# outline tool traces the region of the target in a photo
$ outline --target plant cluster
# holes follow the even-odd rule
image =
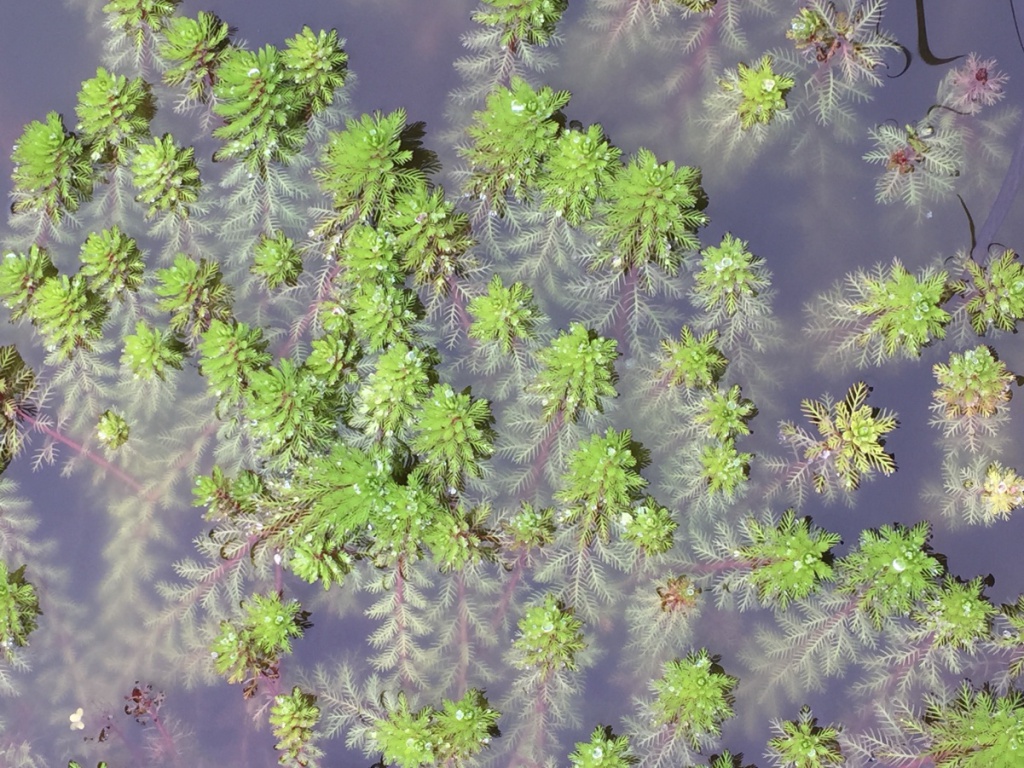
[[[802,424],[783,417],[774,431],[757,426],[787,405],[769,363],[800,345],[783,348],[764,245],[732,230],[703,243],[712,210],[703,170],[638,145],[627,153],[597,124],[577,120],[571,94],[539,79],[560,37],[566,0],[489,0],[476,9],[449,114],[456,167],[445,177],[424,125],[401,108],[359,114],[348,107],[349,59],[337,31],[304,27],[280,46],[247,47],[215,13],[180,14],[173,0],[112,0],[104,7],[110,55],[81,83],[73,125],[56,111],[26,125],[13,152],[11,227],[0,262],[0,303],[17,342],[0,346],[0,471],[61,464],[90,509],[72,509],[93,538],[105,536],[96,611],[78,608],[79,583],[44,540],[12,481],[0,485],[0,694],[13,696],[35,663],[29,720],[56,701],[83,696],[67,723],[114,765],[141,753],[104,704],[134,719],[154,761],[202,766],[211,762],[183,719],[207,686],[238,683],[252,720],[270,725],[279,764],[314,768],[347,747],[384,766],[554,765],[745,768],[726,723],[757,701],[785,694],[792,720],[774,719],[765,754],[772,764],[813,768],[888,759],[896,765],[996,763],[1016,745],[1024,655],[1024,601],[999,607],[986,595],[993,578],[957,576],[930,544],[931,526],[902,516],[843,539],[800,509],[809,498],[853,502],[862,484],[895,474],[895,412],[871,403],[866,374],[840,396],[801,400]],[[856,268],[807,308],[826,368],[878,366],[944,352],[933,365],[932,422],[942,430],[941,512],[955,520],[998,525],[1024,505],[1024,480],[1003,454],[1015,375],[1000,342],[1024,317],[1024,265],[1011,247],[989,254],[973,246],[932,265]],[[810,113],[815,117],[788,150],[809,164],[832,153],[900,46],[881,26],[884,2],[810,0],[793,12],[759,0],[600,0],[584,22],[616,42],[636,33],[679,44],[691,70],[662,72],[704,112],[685,123],[704,143],[703,169],[730,173]],[[917,205],[952,193],[982,134],[999,153],[998,126],[975,118],[1002,98],[1007,80],[992,61],[973,55],[946,75],[926,119],[866,129],[877,145],[867,158],[884,166],[876,196]],[[848,697],[871,722],[819,724],[806,697],[849,671]],[[0,764],[49,764],[20,733],[16,720],[0,724]],[[756,56],[745,39],[749,11],[761,12],[788,46]],[[152,666],[172,679],[125,689],[105,680]],[[348,652],[366,640],[362,664],[307,659],[305,651]],[[196,553],[167,564],[168,543],[188,530]],[[114,626],[109,648],[78,640]]]

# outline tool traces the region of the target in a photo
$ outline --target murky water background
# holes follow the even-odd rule
[[[901,425],[888,444],[900,464],[895,477],[874,479],[858,491],[854,509],[811,501],[799,510],[852,544],[860,530],[885,523],[934,521],[933,548],[947,557],[950,571],[965,578],[992,573],[996,583],[986,592],[995,604],[1012,602],[1024,589],[1020,542],[1024,540],[1024,517],[990,527],[952,527],[920,497],[923,488],[940,482],[936,431],[928,426],[932,364],[945,360],[949,349],[927,350],[920,360],[844,374],[815,369],[816,346],[801,335],[805,304],[848,271],[899,257],[911,271],[969,245],[966,220],[956,198],[935,204],[921,220],[900,205],[878,206],[873,202],[873,167],[858,159],[869,148],[866,135],[836,146],[834,167],[791,156],[784,141],[744,168],[706,147],[693,120],[693,100],[677,95],[651,99],[643,94],[686,59],[681,51],[641,49],[604,58],[584,20],[587,4],[575,1],[562,24],[557,66],[535,80],[573,93],[569,117],[600,124],[626,154],[644,145],[662,159],[703,168],[712,224],[700,234],[703,244],[715,244],[726,231],[746,240],[774,273],[775,307],[788,341],[768,359],[779,385],[763,392],[754,426],[755,451],[782,451],[772,440],[779,419],[799,419],[799,400],[831,392],[840,397],[850,383],[864,377],[874,388],[872,403],[898,411]],[[32,503],[33,540],[53,542],[28,569],[29,579],[41,578],[44,615],[32,640],[31,670],[12,674],[20,696],[0,699],[0,743],[10,748],[27,741],[51,765],[102,759],[108,746],[94,740],[113,714],[119,759],[149,764],[143,730],[121,714],[122,697],[140,679],[167,693],[164,711],[182,744],[209,765],[274,765],[273,742],[256,702],[244,702],[237,687],[186,678],[181,669],[145,653],[159,629],[147,624],[161,605],[155,582],[177,578],[170,564],[196,555],[190,541],[207,530],[200,511],[191,507],[186,474],[174,480],[174,501],[154,505],[160,522],[137,533],[160,530],[160,537],[122,554],[106,546],[122,517],[107,511],[126,490],[110,480],[94,488],[92,467],[80,467],[71,478],[61,478],[67,447],[54,465],[32,470],[32,448],[6,471]],[[183,4],[178,13],[214,10],[251,46],[280,45],[303,26],[337,29],[346,40],[350,71],[358,77],[350,103],[354,114],[405,107],[411,121],[427,121],[427,145],[439,151],[447,171],[455,159],[447,142],[446,94],[461,83],[451,64],[458,55],[474,4],[463,0],[395,0],[281,3],[221,1]],[[57,109],[71,126],[78,86],[102,60],[99,3],[10,3],[0,29],[0,189],[9,190],[9,149],[24,124]],[[1024,64],[1005,5],[945,1],[928,4],[929,40],[940,57],[976,51],[1009,73],[1008,97],[995,111],[1021,106]],[[285,677],[345,658],[366,674],[366,638],[374,624],[351,611],[339,619],[347,600],[291,580],[288,589],[314,611],[314,627],[285,664]],[[893,118],[901,125],[925,114],[947,67],[929,67],[915,54],[907,73],[876,92],[874,103],[858,108],[865,125]],[[630,708],[615,680],[616,651],[587,671],[586,695],[580,702],[583,727],[565,732],[565,753],[600,721],[617,727]],[[717,612],[708,605],[697,627],[693,645],[729,655],[726,670],[744,679],[743,667],[732,652],[770,613]],[[722,744],[759,761],[771,716],[794,717],[799,704],[752,705],[741,682],[735,719],[725,724]],[[1003,177],[978,178],[965,173],[961,194],[979,225]],[[917,31],[911,3],[892,3],[882,25],[914,52]],[[831,693],[807,695],[819,719],[855,723],[858,717]],[[751,55],[782,41],[762,18],[749,16]],[[995,344],[1011,371],[1024,372],[1024,350],[1019,336],[1001,336]],[[1017,200],[997,241],[1018,246],[1024,229],[1024,200]],[[332,765],[368,765],[370,761],[344,749],[344,736],[321,743]],[[113,573],[139,590],[121,605],[111,587]],[[0,326],[0,343],[29,342],[26,329]],[[1024,450],[1010,441],[1001,457],[1005,464],[1023,466]],[[88,730],[70,732],[67,716],[83,706]],[[1013,400],[1010,439],[1020,435],[1022,397]],[[600,638],[601,647],[618,651],[615,631]],[[753,496],[744,501],[755,514],[769,505]],[[1018,129],[1014,123],[1003,146],[1011,146]],[[641,437],[646,426],[621,423]],[[209,454],[199,458],[200,471],[209,471]],[[723,65],[744,57],[724,52]]]

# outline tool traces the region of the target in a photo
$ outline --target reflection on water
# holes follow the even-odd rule
[[[1013,332],[1024,313],[1024,269],[1015,253],[1020,112],[1009,14],[955,9],[926,20],[932,48],[972,55],[940,62],[914,49],[920,18],[875,0],[779,6],[758,0],[472,3],[208,4],[78,2],[3,25],[7,77],[0,88],[0,137],[12,147],[12,213],[3,236],[0,295],[9,322],[0,333],[0,575],[0,765],[83,765],[571,765],[950,764],[980,746],[994,763],[1018,743],[1023,612],[1014,547],[1024,498],[1016,390],[1024,363]]]

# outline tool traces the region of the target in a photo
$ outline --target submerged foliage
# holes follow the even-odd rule
[[[988,248],[1009,210],[1020,162],[1003,162],[1017,113],[996,105],[1010,86],[993,61],[974,54],[939,73],[936,107],[876,124],[856,109],[883,85],[894,90],[903,46],[884,30],[882,0],[808,0],[794,9],[762,0],[596,0],[578,23],[565,0],[486,0],[472,14],[443,131],[396,105],[363,114],[348,102],[358,68],[337,31],[308,27],[250,47],[215,13],[179,14],[176,1],[110,0],[103,65],[83,72],[72,123],[55,111],[26,124],[12,152],[12,214],[0,264],[0,300],[12,340],[0,347],[0,471],[63,469],[46,533],[12,481],[0,481],[0,686],[25,714],[0,723],[0,763],[63,765],[62,742],[38,731],[68,701],[71,731],[88,730],[89,763],[198,765],[271,755],[270,737],[250,740],[248,721],[268,725],[279,764],[309,767],[376,761],[380,766],[752,766],[736,751],[762,701],[795,719],[768,722],[757,746],[773,766],[996,765],[1015,744],[1024,639],[1023,601],[998,608],[987,595],[995,577],[953,574],[922,516],[999,527],[1024,505],[1024,479],[1013,465],[1015,351],[1005,342],[1024,315],[1024,269],[1013,247]],[[879,201],[902,199],[919,218],[888,208],[860,227],[851,150],[873,140]],[[872,381],[913,433],[929,406],[940,449],[895,441],[896,412],[869,403]],[[931,227],[957,218],[940,205],[956,191],[971,214],[970,247],[954,251]],[[644,122],[594,117],[583,76],[624,105],[640,98]],[[901,360],[911,386],[861,371],[840,397],[803,398],[800,392],[834,390],[837,375]],[[791,309],[836,269],[847,273],[808,305],[808,328],[790,336]],[[922,510],[902,497],[935,452],[942,454]],[[210,700],[231,737],[227,759],[204,745]],[[972,203],[1000,163],[1011,169],[984,221]],[[827,726],[803,703],[827,685],[841,709]],[[585,53],[584,67],[550,70],[563,37]],[[851,514],[801,508],[815,498],[871,501]],[[609,73],[632,57],[647,57],[641,81],[624,86]],[[433,5],[415,51],[459,8]],[[245,709],[208,692],[238,682]],[[881,265],[837,264],[853,248]],[[126,672],[165,679],[124,688]],[[799,281],[774,286],[775,263]],[[735,189],[742,216],[717,196]],[[920,59],[943,66],[921,40]]]

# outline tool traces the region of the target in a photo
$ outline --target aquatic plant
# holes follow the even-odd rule
[[[1014,160],[985,222],[959,250],[930,231],[923,203],[962,194],[965,211],[1005,151],[1014,111],[996,107],[1010,83],[986,55],[935,63],[936,103],[923,118],[878,123],[860,110],[906,52],[883,27],[883,2],[808,3],[794,10],[758,0],[602,0],[577,18],[564,0],[490,0],[475,9],[442,133],[398,105],[362,113],[349,100],[359,69],[337,31],[300,25],[279,44],[247,44],[215,13],[180,14],[175,2],[113,0],[104,7],[107,52],[68,107],[29,120],[12,153],[12,213],[0,267],[0,298],[11,338],[0,347],[0,470],[62,470],[59,527],[43,533],[17,485],[0,483],[0,692],[25,710],[0,724],[0,763],[211,765],[244,756],[307,767],[364,760],[399,766],[547,765],[750,768],[738,719],[764,726],[757,748],[775,765],[942,764],[990,760],[1008,743],[985,719],[1012,727],[1024,657],[1022,602],[996,607],[993,577],[952,573],[913,504],[890,505],[915,473],[894,475],[896,413],[869,402],[873,384],[894,403],[883,375],[800,403],[803,424],[791,417],[794,393],[835,391],[836,380],[814,381],[802,353],[814,353],[823,376],[897,361],[925,378],[899,394],[903,427],[910,434],[930,415],[942,434],[939,447],[896,445],[914,472],[937,455],[923,495],[936,521],[1003,526],[1024,503],[1024,482],[1012,459],[1014,354],[1005,341],[1024,315],[1021,261],[1011,246],[991,246],[1021,165]],[[886,211],[863,237],[887,262],[838,266],[857,189],[847,139],[876,140],[880,199],[902,198],[915,212]],[[601,90],[660,112],[594,120],[595,103],[571,65],[580,40]],[[867,479],[886,483],[870,521],[802,507],[812,499],[862,501]],[[622,89],[603,67],[651,55],[644,86]],[[233,737],[228,759],[206,748],[211,700]],[[808,303],[807,328],[791,329],[787,312],[838,270],[848,274]],[[843,706],[823,725],[803,703],[828,684]],[[750,217],[730,213],[719,196],[732,187]],[[84,551],[96,555],[95,583],[81,570]],[[242,689],[225,700],[207,694],[226,682]],[[775,187],[760,190],[757,175],[770,167]],[[75,743],[49,737],[57,720]],[[171,546],[191,539],[193,556]]]

